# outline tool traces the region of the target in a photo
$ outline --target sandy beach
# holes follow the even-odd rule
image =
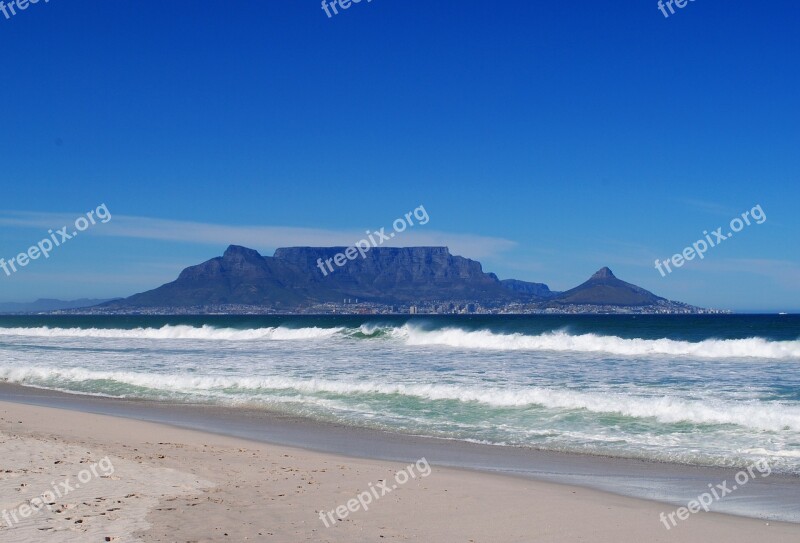
[[[800,525],[716,514],[695,514],[668,531],[659,521],[659,513],[675,510],[673,506],[578,487],[481,472],[408,463],[360,459],[194,431],[162,424],[0,401],[0,510],[15,513],[20,522],[3,522],[0,533],[4,542],[46,541],[276,541],[428,541],[461,542],[668,541],[793,542],[800,538]],[[53,488],[63,495],[47,503],[34,500]],[[24,503],[32,507],[25,519],[20,518]]]

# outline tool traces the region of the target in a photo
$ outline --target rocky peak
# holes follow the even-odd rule
[[[592,275],[590,279],[616,279],[616,278],[612,271],[607,267],[603,267]]]
[[[228,261],[254,261],[263,260],[262,255],[255,250],[240,246],[234,245],[230,245],[223,255],[223,260]]]

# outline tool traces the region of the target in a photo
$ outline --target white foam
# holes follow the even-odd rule
[[[225,395],[224,389],[237,389],[256,398],[265,391],[292,391],[300,394],[331,393],[344,395],[363,394],[378,394],[408,396],[431,400],[449,400],[480,403],[493,407],[522,407],[537,406],[560,410],[585,410],[589,412],[618,414],[635,418],[651,418],[663,423],[730,424],[754,429],[775,431],[786,430],[800,431],[800,406],[752,400],[742,401],[707,399],[686,399],[670,396],[651,396],[616,393],[608,391],[587,391],[541,387],[505,388],[450,384],[392,383],[369,381],[342,381],[319,379],[300,379],[276,376],[251,377],[237,376],[194,376],[183,374],[161,374],[114,371],[93,371],[80,368],[59,369],[44,367],[21,368],[0,366],[0,379],[22,384],[46,385],[52,387],[91,381],[108,381],[163,391],[202,395],[212,393]],[[108,385],[102,385],[107,388],[95,392],[108,392]]]
[[[115,329],[95,328],[0,328],[0,337],[4,336],[130,339],[184,339],[230,341],[275,340],[303,340],[332,338],[345,332],[345,337],[357,332],[373,337],[379,331],[386,330],[389,336],[410,346],[440,346],[464,349],[510,351],[535,351],[601,353],[624,356],[682,356],[707,359],[716,358],[757,358],[775,360],[800,360],[800,341],[773,341],[757,337],[742,339],[710,339],[694,342],[666,339],[623,338],[590,333],[575,335],[562,331],[549,332],[536,335],[527,335],[519,333],[506,334],[483,330],[470,331],[459,328],[428,330],[409,324],[400,327],[365,325],[353,329],[311,327],[301,328],[271,327],[247,329],[219,328],[207,325],[196,327],[184,325],[166,325],[160,328]]]
[[[90,328],[53,328],[49,327],[23,328],[0,328],[0,336],[14,336],[56,338],[60,337],[79,338],[138,339],[181,339],[237,341],[260,340],[302,340],[326,338],[341,332],[344,328],[323,328],[313,327],[293,329],[282,327],[272,327],[249,329],[218,328],[207,325],[196,327],[184,325],[166,325],[160,328],[112,329]]]
[[[593,352],[629,356],[667,355],[703,358],[755,358],[788,360],[793,359],[800,360],[800,341],[771,341],[758,337],[743,339],[710,339],[694,342],[665,339],[631,339],[593,334],[572,335],[562,331],[550,332],[537,335],[511,334],[502,334],[484,330],[470,331],[457,328],[449,328],[438,330],[424,330],[414,326],[407,325],[395,331],[396,336],[404,339],[409,346],[439,345],[467,349],[538,351],[554,351]]]
[[[762,448],[756,448],[743,451],[745,453],[765,457],[763,456],[770,457],[795,458],[800,459],[800,450],[769,450]]]

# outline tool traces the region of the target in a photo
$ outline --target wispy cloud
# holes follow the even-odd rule
[[[682,270],[689,270],[693,272],[712,275],[718,277],[723,275],[738,274],[749,274],[763,277],[784,289],[795,291],[800,289],[800,263],[781,259],[753,258],[707,258],[703,260],[695,259],[690,262],[686,262]],[[644,259],[619,256],[614,256],[610,261],[616,263],[622,263],[630,266],[650,268],[654,270],[652,258]]]
[[[683,269],[695,272],[719,276],[723,274],[747,274],[760,276],[787,290],[796,291],[800,289],[800,262],[783,259],[757,258],[719,258],[712,254],[713,258],[697,259],[686,262]],[[652,268],[655,272],[654,261],[659,255],[646,245],[608,240],[603,240],[611,247],[616,247],[615,251],[603,252],[593,252],[587,253],[587,258],[595,258],[613,265],[622,265],[640,268]]]
[[[730,270],[758,275],[768,278],[787,290],[800,290],[800,263],[785,260],[771,259],[751,259],[729,259],[724,264],[728,264]]]
[[[391,230],[391,220],[385,225],[367,225],[363,230],[349,229],[336,230],[264,225],[230,225],[161,219],[135,216],[113,215],[111,221],[88,230],[85,234],[211,245],[237,244],[264,251],[287,246],[350,246],[365,237],[365,231],[387,226],[387,233]],[[476,259],[493,257],[514,248],[517,242],[502,238],[444,232],[428,229],[427,225],[416,225],[383,244],[387,246],[448,246],[452,253]],[[0,225],[48,229],[70,224],[83,213],[48,213],[0,211]]]
[[[717,202],[711,202],[693,199],[682,200],[684,204],[710,214],[722,216],[732,216],[737,214],[737,211],[731,207]]]

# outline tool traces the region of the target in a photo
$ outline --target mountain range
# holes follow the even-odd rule
[[[500,280],[495,274],[484,272],[480,262],[451,254],[447,247],[372,248],[362,257],[357,254],[340,266],[327,268],[322,264],[347,251],[346,247],[293,247],[277,249],[273,256],[263,256],[252,249],[231,244],[223,255],[183,270],[176,280],[152,290],[102,304],[100,308],[110,311],[151,310],[157,308],[259,307],[280,312],[296,312],[323,305],[358,302],[390,307],[440,303],[470,303],[493,308],[524,305],[545,309],[572,308],[579,306],[672,309],[683,311],[692,306],[666,300],[642,288],[620,280],[605,266],[583,284],[565,292],[554,292],[545,284],[510,279]]]

